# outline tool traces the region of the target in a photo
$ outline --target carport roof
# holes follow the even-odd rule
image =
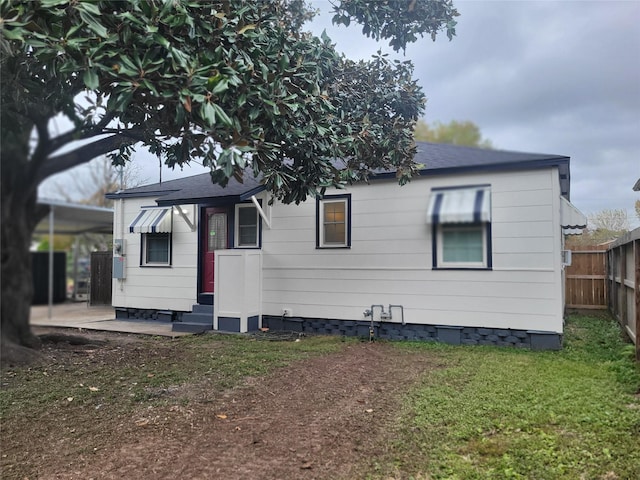
[[[48,199],[38,199],[38,205],[46,206],[53,209],[53,230],[55,234],[65,234],[72,235],[86,233],[98,233],[111,234],[113,231],[113,209],[109,208],[78,204]],[[34,233],[39,234],[49,234],[49,221],[50,217],[46,216],[37,225]]]

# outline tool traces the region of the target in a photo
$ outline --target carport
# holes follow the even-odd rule
[[[113,234],[113,209],[47,199],[39,199],[38,205],[48,207],[49,213],[36,227],[34,233],[40,235],[48,234],[49,238],[48,298],[48,318],[52,317],[53,300],[54,248],[54,234],[69,235],[78,235],[86,233]],[[75,242],[74,262],[77,262],[78,241]]]

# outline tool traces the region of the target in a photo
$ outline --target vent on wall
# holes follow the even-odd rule
[[[571,266],[572,260],[572,251],[570,250],[562,250],[562,265],[565,266]]]

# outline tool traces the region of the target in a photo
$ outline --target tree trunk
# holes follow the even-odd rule
[[[30,246],[34,229],[38,222],[44,215],[47,210],[38,209],[36,204],[37,188],[20,189],[20,185],[14,185],[9,189],[5,182],[0,193],[1,209],[1,288],[1,336],[2,344],[14,344],[35,349],[40,346],[40,341],[31,331],[29,321],[33,290]]]

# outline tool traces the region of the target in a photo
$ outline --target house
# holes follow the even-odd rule
[[[208,174],[130,189],[107,195],[115,201],[113,303],[120,317],[173,320],[175,329],[195,328],[245,332],[264,327],[312,332],[443,341],[448,343],[513,345],[542,349],[561,348],[563,328],[563,229],[584,228],[585,217],[569,203],[570,184],[569,157],[482,149],[419,142],[416,162],[424,165],[419,176],[400,188],[393,173],[380,173],[367,184],[357,184],[296,205],[273,202],[257,178],[247,177],[242,184],[232,179],[226,188],[211,184]]]

